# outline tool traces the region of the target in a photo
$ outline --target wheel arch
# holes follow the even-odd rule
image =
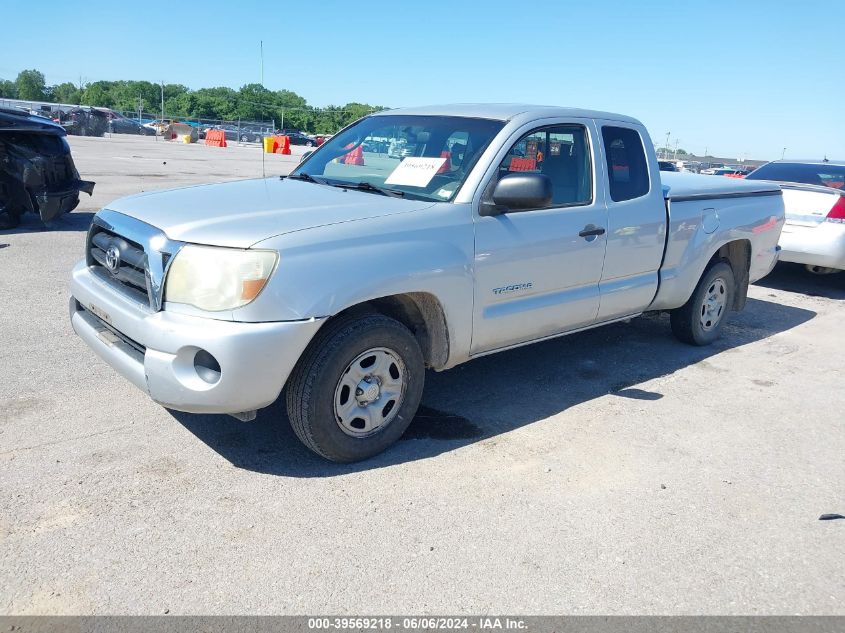
[[[418,341],[426,366],[436,370],[444,368],[448,363],[450,352],[450,341],[445,312],[440,302],[435,295],[425,292],[407,292],[367,300],[349,307],[332,316],[328,321],[351,316],[377,313],[393,318],[407,327]]]
[[[737,239],[726,243],[719,247],[709,260],[705,268],[705,272],[713,265],[722,260],[730,265],[734,273],[735,283],[733,304],[730,308],[736,311],[742,310],[746,305],[752,254],[752,247],[749,239]]]

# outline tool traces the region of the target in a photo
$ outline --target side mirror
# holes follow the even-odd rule
[[[300,158],[300,163],[302,162],[312,154],[313,154],[313,150],[309,150],[309,151],[304,152]]]
[[[530,173],[509,173],[500,178],[495,187],[492,195],[494,206],[488,205],[482,208],[482,215],[497,215],[503,213],[516,212],[545,207],[551,203],[553,195],[553,187],[550,178],[544,174]]]

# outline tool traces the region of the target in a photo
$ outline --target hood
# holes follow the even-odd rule
[[[434,202],[409,200],[274,177],[265,179],[236,181],[139,194],[114,201],[106,208],[134,218],[163,230],[170,239],[194,243],[243,248],[277,235],[326,225],[414,211],[432,206]]]

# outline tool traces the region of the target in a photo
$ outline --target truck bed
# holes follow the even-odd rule
[[[781,191],[779,186],[775,183],[764,181],[754,181],[716,176],[668,172],[661,172],[660,177],[663,185],[664,199],[677,202],[688,200],[737,197],[753,195],[779,195]]]

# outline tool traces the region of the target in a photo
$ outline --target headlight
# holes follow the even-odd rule
[[[211,311],[231,310],[246,305],[256,298],[264,287],[274,269],[278,256],[274,251],[247,250],[191,245],[185,245],[177,254],[168,271],[165,289],[165,301],[192,305],[202,310]]]

